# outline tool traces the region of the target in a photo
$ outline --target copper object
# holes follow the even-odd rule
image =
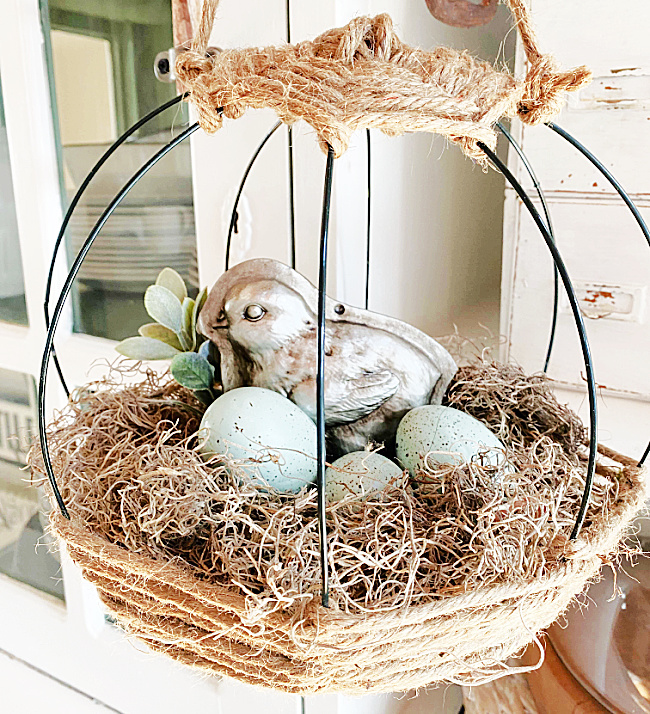
[[[480,4],[476,4],[468,0],[425,0],[430,12],[435,18],[448,25],[456,27],[467,28],[481,26],[489,23],[494,17],[497,10],[498,0],[482,0]]]

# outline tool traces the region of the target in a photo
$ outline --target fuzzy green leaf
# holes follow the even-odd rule
[[[205,358],[198,354],[193,352],[187,352],[175,356],[171,364],[171,373],[175,380],[180,384],[188,388],[195,390],[211,390],[214,382],[214,368]]]
[[[208,291],[207,287],[204,287],[198,295],[195,301],[193,314],[192,317],[192,324],[193,330],[196,334],[196,328],[199,314],[205,303],[207,299]]]
[[[126,338],[116,346],[116,350],[121,354],[129,358],[137,360],[154,360],[169,359],[180,354],[179,350],[172,346],[156,339],[144,336]]]
[[[180,336],[181,341],[184,345],[185,351],[194,351],[196,344],[196,334],[192,324],[192,318],[194,310],[195,301],[190,298],[185,298],[182,305],[183,315],[183,321]]]
[[[149,323],[140,327],[138,331],[140,335],[146,337],[158,340],[174,347],[179,351],[183,351],[183,348],[176,333],[164,326],[158,323]]]
[[[176,295],[166,288],[159,285],[153,285],[146,289],[144,297],[144,303],[146,311],[154,320],[176,333],[179,334],[182,328],[183,320],[183,312],[181,303]]]
[[[183,279],[176,271],[171,268],[167,267],[160,272],[156,280],[155,284],[164,287],[172,292],[178,299],[181,304],[187,296],[187,290]]]

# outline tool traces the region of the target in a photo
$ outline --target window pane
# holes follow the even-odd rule
[[[91,168],[113,141],[136,120],[176,94],[175,85],[157,82],[152,69],[156,54],[172,46],[171,3],[167,0],[103,0],[50,0],[45,17],[49,17],[50,59],[60,145],[62,184],[69,201]],[[75,330],[116,340],[136,334],[139,326],[150,321],[143,308],[143,292],[164,266],[174,267],[185,279],[192,295],[196,293],[197,277],[189,145],[181,145],[150,171],[108,221],[81,268],[75,292]],[[71,222],[67,237],[68,258],[72,260],[109,201],[144,162],[170,139],[187,120],[185,107],[176,106],[154,120],[118,151],[94,178]]]
[[[27,317],[21,256],[15,210],[4,110],[1,84],[0,87],[0,320],[23,324],[27,324]]]
[[[41,508],[44,496],[42,491],[29,484],[29,473],[24,470],[27,452],[36,430],[35,383],[33,377],[20,373],[0,369],[0,572],[62,599],[64,595],[58,557],[51,547],[53,543],[45,532],[46,520]]]

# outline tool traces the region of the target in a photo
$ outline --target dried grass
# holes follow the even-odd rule
[[[448,403],[482,420],[499,435],[516,470],[495,480],[493,471],[480,465],[448,466],[407,478],[366,499],[351,496],[327,508],[332,606],[350,614],[385,612],[492,584],[525,582],[544,575],[563,558],[585,483],[584,429],[575,414],[557,402],[544,375],[526,376],[520,369],[480,359],[460,369],[448,392]],[[123,384],[121,371],[115,369],[109,377],[78,393],[48,431],[55,473],[73,522],[126,549],[166,562],[173,559],[201,580],[230,586],[246,596],[247,616],[253,620],[281,610],[294,617],[320,595],[320,562],[315,489],[304,489],[296,496],[284,496],[262,490],[241,477],[236,466],[205,463],[195,450],[202,407],[189,392],[170,379],[145,370],[136,384]],[[596,478],[585,525],[605,519],[619,492],[619,471],[601,466]],[[40,454],[32,453],[32,466],[42,473]]]

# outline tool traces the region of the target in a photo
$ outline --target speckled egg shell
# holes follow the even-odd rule
[[[392,480],[401,477],[402,471],[399,466],[380,454],[363,451],[359,451],[346,454],[335,461],[326,471],[326,495],[328,503],[341,500],[347,495],[368,495],[373,492],[380,491]]]
[[[214,401],[206,411],[201,422],[201,453],[208,457],[218,454],[227,455],[236,461],[238,466],[257,484],[270,487],[280,492],[297,493],[304,485],[315,482],[317,476],[316,447],[317,437],[316,426],[312,420],[292,402],[276,392],[258,387],[243,387],[228,391]]]
[[[405,415],[399,425],[396,437],[396,451],[397,461],[413,475],[425,468],[425,459],[430,466],[437,464],[460,464],[478,460],[485,465],[497,466],[504,461],[503,444],[483,423],[466,413],[450,407],[435,405],[425,405],[412,410]]]

